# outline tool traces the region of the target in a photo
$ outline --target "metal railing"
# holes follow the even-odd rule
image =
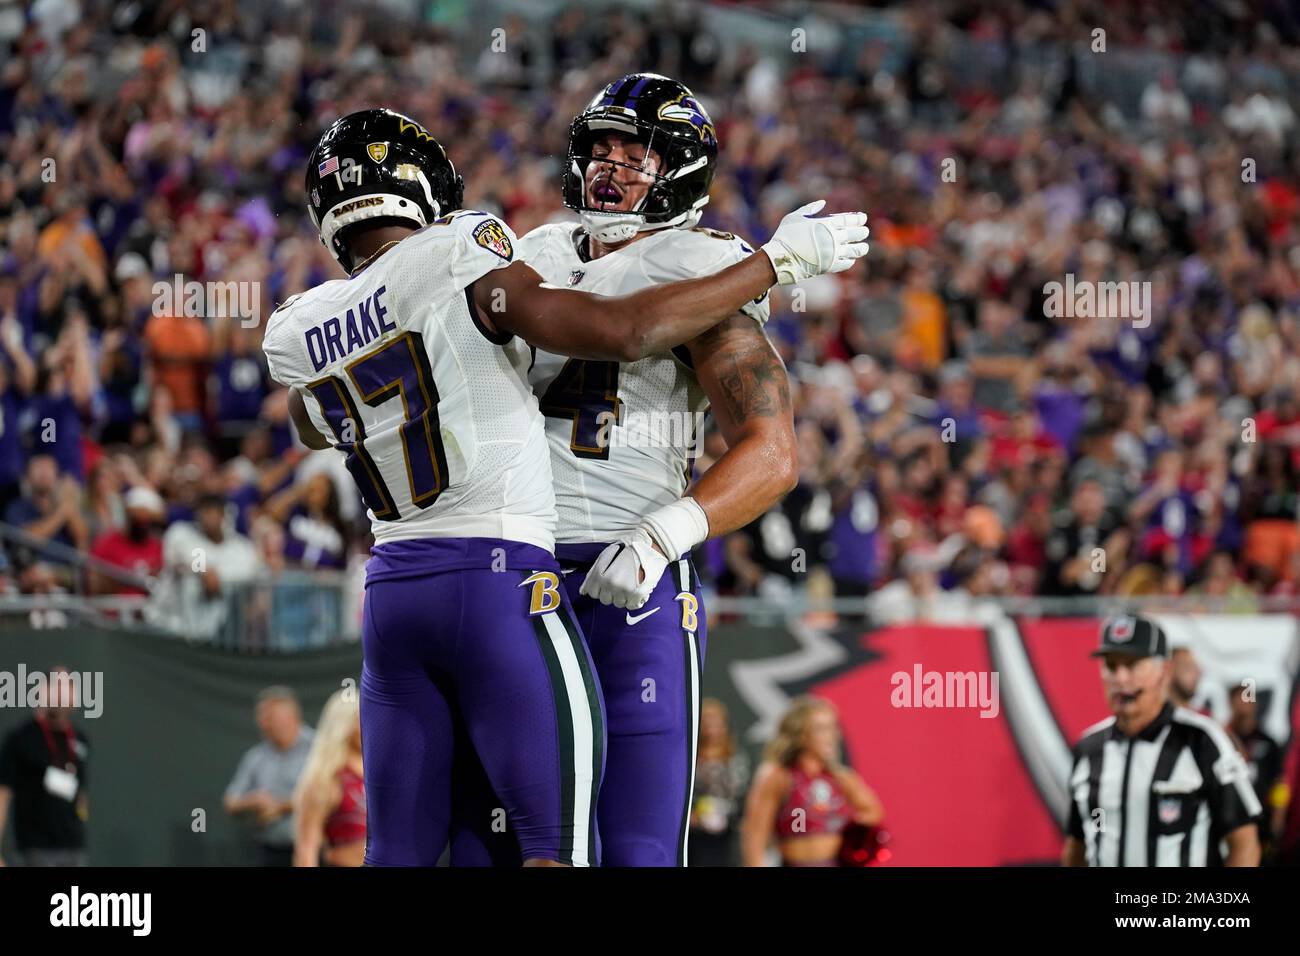
[[[347,625],[347,615],[361,600],[351,579],[336,572],[286,571],[272,579],[225,587],[216,596],[206,596],[198,576],[173,569],[156,578],[142,576],[55,541],[41,539],[11,525],[0,523],[0,543],[22,564],[47,563],[59,569],[59,589],[33,593],[0,594],[0,619],[21,619],[34,629],[60,629],[79,625],[152,631],[235,650],[254,652],[303,651],[358,639],[360,627]],[[141,594],[92,594],[91,581],[96,576],[121,588],[145,592]]]
[[[261,653],[300,652],[359,640],[363,585],[358,576],[336,571],[289,570],[264,580],[224,587],[218,595],[207,596],[197,575],[174,569],[157,578],[143,577],[57,542],[39,539],[18,528],[0,522],[0,544],[62,566],[76,585],[73,590],[34,594],[0,594],[0,619],[20,617],[33,628],[53,629],[87,623],[106,628],[143,629],[242,652]],[[785,594],[756,596],[705,594],[705,609],[715,623],[741,619],[748,623],[776,625],[794,623],[828,626],[844,618],[874,624],[926,621],[936,623],[991,623],[1002,618],[1102,617],[1118,613],[1217,614],[1300,614],[1300,596],[1239,594],[1227,595],[970,596],[960,592],[938,592],[930,598],[913,598],[909,606],[880,605],[877,592],[860,597],[823,598],[793,586]],[[146,595],[90,594],[88,584],[93,573],[124,587],[146,591]]]
[[[15,526],[0,522],[0,548],[15,556],[22,563],[40,562],[51,564],[62,571],[63,581],[56,590],[38,593],[0,594],[0,617],[22,616],[35,629],[60,629],[78,623],[120,627],[147,627],[148,594],[156,584],[153,580],[102,560],[57,541],[39,538]],[[91,580],[96,576],[121,587],[145,592],[145,594],[92,594]]]
[[[148,591],[152,588],[153,582],[150,578],[136,574],[119,566],[107,562],[55,540],[37,537],[16,526],[0,522],[0,547],[8,546],[12,551],[39,554],[44,560],[72,569],[79,589],[90,592],[90,574],[97,574],[126,587]]]
[[[213,598],[205,595],[198,577],[179,571],[160,577],[148,597],[61,593],[0,595],[0,620],[20,618],[33,628],[63,628],[86,622],[102,628],[142,630],[245,653],[296,653],[359,641],[363,589],[357,577],[341,573],[292,570],[271,579],[226,588]],[[989,626],[1009,618],[1097,618],[1119,613],[1149,613],[1195,615],[1300,614],[1300,599],[1286,596],[1182,596],[966,597],[945,591],[932,602],[916,601],[901,612],[897,605],[882,607],[871,597],[821,598],[794,591],[782,598],[705,594],[703,604],[712,624],[739,623],[773,626],[827,627],[859,621],[864,627],[916,623]]]

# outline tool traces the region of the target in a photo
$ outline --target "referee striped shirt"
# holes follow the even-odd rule
[[[1210,718],[1167,702],[1157,718],[1132,739],[1119,732],[1114,716],[1089,728],[1076,746],[1070,782],[1071,806],[1067,832],[1085,844],[1088,866],[1221,866],[1220,841],[1226,834],[1254,820],[1262,809],[1250,783],[1247,765],[1222,728]]]

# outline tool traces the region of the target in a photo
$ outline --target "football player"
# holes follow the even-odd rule
[[[552,555],[556,517],[543,421],[526,379],[530,346],[591,360],[632,362],[692,339],[779,280],[846,268],[863,252],[860,214],[813,218],[806,207],[788,217],[764,251],[711,278],[609,298],[545,286],[536,272],[516,259],[515,238],[504,223],[487,213],[462,209],[462,181],[443,149],[423,125],[389,110],[369,109],[342,117],[323,134],[307,163],[308,208],[321,239],[349,275],[288,299],[269,319],[263,345],[273,378],[290,389],[290,407],[298,432],[308,447],[340,449],[368,508],[375,542],[367,568],[361,704],[369,827],[366,861],[373,865],[433,865],[447,840],[455,737],[469,741],[499,799],[527,864],[590,865],[599,856],[592,821],[603,766],[605,734],[599,688]]]
[[[607,768],[596,817],[608,865],[685,866],[706,631],[699,582],[688,556],[695,545],[749,524],[793,488],[797,478],[796,446],[787,372],[763,330],[770,311],[765,293],[743,304],[719,324],[671,349],[662,349],[636,361],[595,361],[539,351],[530,375],[546,420],[559,517],[557,554],[604,693],[608,735]],[[637,72],[608,84],[571,123],[562,198],[582,222],[542,225],[521,239],[518,254],[550,283],[621,297],[660,283],[716,275],[754,252],[741,237],[697,227],[715,172],[719,145],[710,115],[686,86],[665,76]],[[699,439],[693,427],[709,407],[729,449],[687,490]]]

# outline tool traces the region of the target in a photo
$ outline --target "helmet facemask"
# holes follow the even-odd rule
[[[612,109],[588,113],[576,119],[571,127],[567,170],[564,179],[565,204],[579,213],[587,233],[602,243],[625,242],[641,232],[675,227],[688,228],[697,224],[707,201],[707,181],[713,177],[708,158],[698,147],[698,141]],[[630,169],[650,179],[646,190],[633,209],[611,209],[591,204],[588,198],[587,174],[592,163]],[[611,130],[629,136],[645,148],[644,160],[638,164],[593,155],[596,143]],[[701,170],[707,176],[702,196],[689,195],[699,191]],[[695,174],[693,183],[682,179]]]

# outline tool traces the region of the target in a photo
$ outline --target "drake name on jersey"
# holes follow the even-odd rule
[[[680,497],[690,481],[690,462],[697,453],[699,431],[708,403],[683,348],[630,363],[576,360],[538,350],[529,377],[539,399],[551,452],[559,526],[558,540],[565,543],[609,542],[638,525],[643,515]],[[704,229],[669,229],[653,232],[608,255],[588,262],[580,253],[581,227],[570,222],[539,226],[521,239],[517,253],[550,284],[605,295],[625,295],[652,285],[713,274],[753,253],[751,247],[735,235]],[[742,309],[762,326],[769,317],[767,294]]]
[[[444,217],[404,239],[351,278],[331,281],[286,301],[269,320],[263,344],[273,378],[302,393],[313,425],[347,456],[348,467],[369,510],[376,543],[430,537],[494,537],[553,548],[555,515],[549,463],[542,419],[526,378],[531,351],[521,340],[492,336],[478,323],[465,290],[480,277],[513,261],[513,236],[504,224],[484,212],[460,211]]]

